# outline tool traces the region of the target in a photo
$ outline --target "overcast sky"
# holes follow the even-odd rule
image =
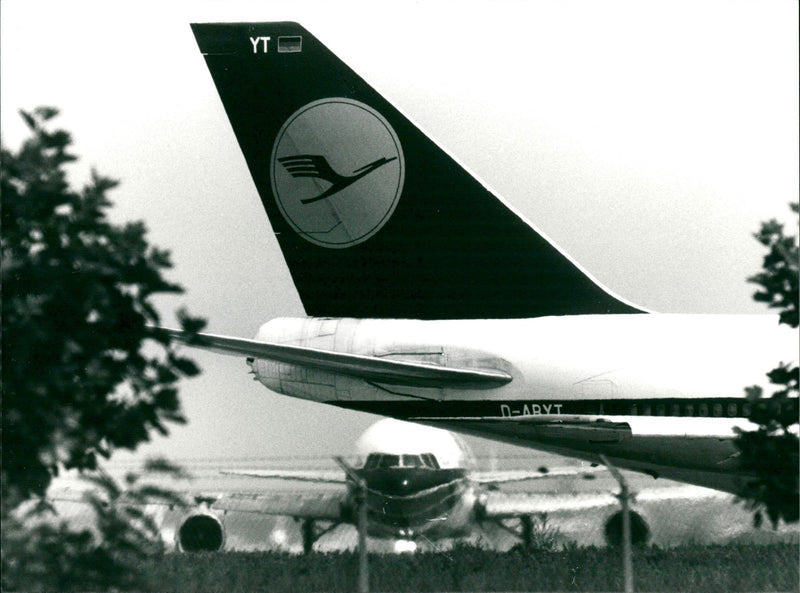
[[[210,76],[189,28],[189,22],[294,20],[301,23],[614,293],[656,312],[757,313],[765,310],[750,299],[754,288],[744,280],[759,268],[763,250],[751,237],[761,221],[773,217],[791,221],[787,204],[798,197],[798,8],[794,1],[613,2],[609,1],[509,2],[163,2],[105,3],[3,0],[0,9],[2,140],[15,149],[26,133],[16,110],[50,104],[63,110],[57,124],[73,133],[79,163],[72,167],[72,182],[82,185],[92,167],[123,182],[112,194],[114,220],[144,219],[153,243],[171,249],[175,266],[169,277],[187,288],[184,296],[159,302],[167,325],[180,303],[207,318],[212,332],[252,338],[260,324],[273,317],[304,314]],[[374,417],[275,395],[251,380],[243,360],[197,353],[205,374],[183,385],[182,398],[190,424],[143,450],[182,458],[344,453]]]

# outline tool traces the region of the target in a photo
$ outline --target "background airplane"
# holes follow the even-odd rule
[[[446,548],[457,540],[468,539],[504,549],[510,547],[509,537],[529,548],[543,545],[544,538],[551,538],[547,545],[558,545],[572,538],[589,541],[603,531],[607,540],[619,535],[618,502],[613,494],[615,483],[604,469],[587,465],[515,470],[479,470],[472,452],[462,437],[444,430],[384,418],[370,426],[358,439],[345,464],[367,484],[368,535],[376,540],[387,542],[393,551]],[[185,501],[184,505],[149,503],[146,511],[160,524],[165,542],[181,552],[279,548],[299,538],[303,552],[310,552],[318,540],[325,540],[324,548],[350,545],[342,530],[356,522],[356,487],[343,470],[241,469],[221,471],[228,483],[224,490],[213,490],[211,484],[219,486],[223,480],[159,481],[153,483],[177,490]],[[714,505],[728,496],[712,490],[666,482],[655,488],[649,479],[628,476],[640,489],[634,514],[639,541],[665,541],[679,536],[662,521],[666,505],[687,506],[703,501]],[[90,524],[83,495],[89,484],[61,477],[52,486],[47,499],[61,510],[61,516]],[[291,523],[269,523],[268,517],[288,517]],[[652,533],[648,521],[653,517],[660,532]],[[275,486],[275,482],[296,484],[291,489]]]
[[[342,523],[356,524],[358,488],[353,479],[363,480],[366,490],[368,535],[377,538],[409,541],[414,548],[419,540],[434,542],[442,539],[469,536],[478,528],[492,522],[514,531],[527,547],[532,544],[533,516],[558,506],[558,495],[544,503],[518,492],[514,497],[497,492],[498,484],[529,481],[568,475],[593,478],[596,469],[575,467],[540,471],[509,471],[475,472],[473,455],[463,440],[451,432],[385,418],[373,424],[360,436],[355,445],[355,460],[346,468],[354,474],[303,471],[237,470],[223,473],[269,479],[343,485],[347,487],[330,494],[311,494],[310,498],[293,494],[281,499],[274,496],[260,497],[254,506],[242,505],[241,499],[216,501],[211,506],[212,510],[251,510],[267,514],[288,515],[302,521],[303,547],[308,552],[319,537]],[[179,534],[193,529],[187,520],[180,529]],[[192,543],[181,539],[181,547],[190,549]],[[517,528],[506,525],[508,520],[520,522]]]

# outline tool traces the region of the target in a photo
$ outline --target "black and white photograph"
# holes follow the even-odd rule
[[[2,591],[240,591],[800,591],[798,359],[798,201],[800,194],[800,42],[797,2],[577,0],[129,2],[5,0],[0,5],[0,200],[2,227]]]

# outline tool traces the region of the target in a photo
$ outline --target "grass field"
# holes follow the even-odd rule
[[[461,546],[447,552],[394,555],[378,554],[370,556],[370,591],[610,591],[623,589],[619,554],[612,548],[574,547],[554,552],[525,552],[517,550],[505,553],[466,546]],[[149,561],[145,568],[149,578],[148,591],[189,593],[232,592],[355,591],[357,581],[357,556],[354,552],[314,553],[307,556],[272,552],[172,554]],[[666,549],[654,547],[635,550],[634,559],[635,585],[637,591],[727,592],[732,591],[800,591],[798,563],[800,552],[796,544],[763,545],[689,546]]]

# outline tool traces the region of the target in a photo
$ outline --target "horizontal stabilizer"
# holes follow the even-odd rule
[[[498,417],[494,416],[481,416],[477,417],[463,416],[456,417],[420,415],[406,416],[405,419],[416,422],[428,422],[459,423],[462,427],[480,426],[482,431],[490,434],[519,435],[526,439],[532,438],[556,440],[560,439],[575,442],[608,443],[618,443],[633,437],[629,422],[610,421],[604,417],[560,414],[541,414],[539,415]]]
[[[433,387],[488,388],[499,387],[510,382],[513,378],[508,373],[495,369],[448,367],[423,363],[393,360],[340,352],[208,334],[188,334],[178,330],[159,328],[162,332],[191,346],[231,355],[239,355],[308,367],[319,370],[348,375],[379,383],[423,387]]]

